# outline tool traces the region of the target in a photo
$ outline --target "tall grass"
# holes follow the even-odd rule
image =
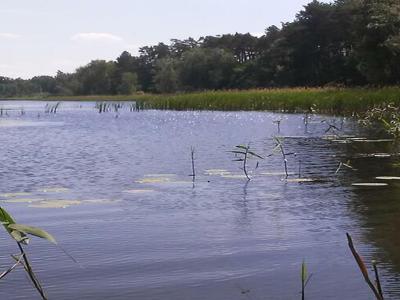
[[[347,113],[362,112],[367,109],[383,103],[400,103],[400,87],[387,87],[378,89],[356,88],[349,89],[345,88],[341,89],[337,88],[304,88],[249,90],[245,91],[234,90],[230,91],[213,91],[183,94],[163,95],[139,95],[134,98],[140,102],[143,108],[181,110],[253,110],[257,111],[264,110],[270,110],[292,112],[306,112],[313,111],[323,113]]]
[[[366,88],[335,88],[331,87],[323,88],[291,88],[269,89],[237,90],[211,91],[171,94],[148,94],[140,93],[132,95],[94,96],[48,96],[43,100],[52,101],[136,101],[135,109],[158,109],[181,110],[217,110],[236,111],[240,110],[257,111],[267,110],[293,112],[341,113],[346,114],[359,112],[363,112],[377,105],[388,103],[400,104],[400,86],[398,87]],[[28,100],[38,100],[37,98],[25,99]]]

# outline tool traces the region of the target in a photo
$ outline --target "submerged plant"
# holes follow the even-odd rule
[[[16,262],[12,267],[0,274],[0,279],[4,278],[8,274],[14,270],[18,265],[22,265],[28,275],[34,286],[44,300],[48,299],[47,298],[44,291],[41,285],[32,268],[24,248],[29,243],[29,239],[28,235],[31,235],[45,239],[49,241],[54,244],[58,244],[57,243],[53,236],[48,233],[42,229],[26,225],[19,224],[15,222],[15,221],[7,211],[0,206],[0,221],[5,229],[16,242],[20,251],[20,255],[14,255],[12,256]]]
[[[239,156],[239,158],[232,160],[234,161],[241,162],[243,163],[241,168],[240,168],[244,173],[245,177],[246,175],[247,180],[251,180],[251,179],[248,173],[247,166],[248,160],[250,157],[255,158],[264,159],[263,157],[250,150],[250,144],[246,145],[239,145],[235,146],[236,150],[228,151],[235,154],[235,156]],[[257,161],[256,168],[258,167],[258,163]]]

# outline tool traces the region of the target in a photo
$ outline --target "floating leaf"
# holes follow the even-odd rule
[[[0,194],[0,197],[6,198],[10,198],[22,196],[27,196],[31,195],[30,193],[22,192],[17,192],[15,193],[6,193]]]
[[[376,177],[376,179],[381,180],[400,180],[400,177],[392,176],[378,176],[380,177]]]
[[[58,244],[57,243],[54,237],[50,234],[44,230],[40,228],[36,227],[29,226],[20,224],[17,224],[13,223],[15,224],[10,224],[9,227],[10,228],[14,230],[13,232],[15,232],[15,230],[19,232],[23,232],[24,233],[33,235],[47,240],[54,244]]]
[[[78,205],[82,203],[82,201],[78,200],[44,200],[46,201],[42,201],[31,204],[29,207],[40,208],[66,208],[72,205]]]
[[[386,183],[353,183],[352,186],[361,187],[384,187],[389,185]]]

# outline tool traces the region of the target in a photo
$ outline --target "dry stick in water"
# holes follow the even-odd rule
[[[383,297],[384,299],[383,294],[382,287],[381,286],[379,274],[377,266],[377,262],[374,260],[373,259],[372,264],[374,269],[375,277],[375,282],[379,293],[383,300]]]
[[[377,300],[384,300],[383,296],[381,294],[371,281],[369,277],[367,269],[361,257],[357,252],[354,247],[352,239],[349,233],[346,233],[347,238],[349,247],[356,261],[365,280],[368,285],[373,292]]]
[[[289,175],[288,174],[287,157],[289,155],[295,155],[295,153],[286,153],[282,144],[279,138],[275,137],[275,140],[277,144],[276,148],[279,148],[282,155],[282,156],[284,163],[284,168],[286,177],[285,178],[287,179]]]
[[[235,154],[236,155],[241,155],[244,157],[242,158],[236,159],[233,161],[243,162],[243,166],[241,169],[244,173],[248,181],[252,180],[248,174],[247,167],[247,163],[249,156],[255,157],[260,159],[264,159],[263,157],[251,151],[250,150],[250,144],[246,145],[248,146],[242,145],[238,145],[234,147],[240,149],[238,150],[228,151]],[[256,168],[258,168],[258,164],[257,162]]]
[[[192,174],[190,175],[192,178],[193,182],[195,181],[196,173],[195,175],[195,170],[194,155],[195,152],[194,147],[191,147],[191,156],[192,170]]]
[[[43,300],[47,300],[47,298],[41,285],[34,273],[28,259],[26,254],[23,248],[19,242],[17,242],[19,248],[21,253],[21,256],[23,256],[24,262],[24,267],[26,271],[34,286],[37,290],[41,296]]]
[[[21,264],[23,258],[23,254],[22,254],[18,257],[20,258],[16,258],[16,263],[7,270],[0,274],[0,279],[4,278],[7,275],[13,271],[17,266]]]

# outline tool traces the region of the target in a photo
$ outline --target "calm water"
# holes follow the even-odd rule
[[[350,185],[356,182],[378,182],[374,176],[398,175],[394,157],[373,154],[391,151],[391,143],[382,143],[333,140],[325,136],[330,123],[343,130],[337,134],[367,137],[369,133],[361,131],[352,120],[312,115],[306,131],[303,116],[262,112],[190,112],[152,111],[130,112],[127,106],[116,112],[98,113],[94,103],[62,103],[56,114],[45,114],[45,102],[4,102],[0,104],[4,114],[0,119],[0,203],[21,223],[40,226],[53,234],[63,248],[79,262],[80,266],[71,261],[60,249],[40,239],[33,238],[28,250],[35,269],[50,299],[277,299],[300,299],[300,264],[304,258],[312,275],[307,291],[307,299],[372,299],[371,294],[361,276],[347,246],[345,233],[350,232],[366,262],[375,259],[379,262],[387,299],[400,299],[400,240],[397,233],[400,228],[400,182],[390,181],[388,187],[371,189],[359,188]],[[239,144],[250,143],[253,150],[262,155],[271,154],[275,146],[274,135],[286,136],[283,143],[286,151],[298,153],[288,158],[290,179],[297,178],[301,159],[301,177],[324,179],[309,183],[287,182],[283,179],[283,162],[279,153],[260,161],[250,183],[241,177],[240,166],[229,151]],[[0,299],[39,299],[22,270],[17,270],[0,282]],[[0,235],[0,265],[3,270],[12,263],[9,254],[19,251],[4,230]],[[190,146],[195,147],[196,181],[194,187],[189,176],[191,172]],[[355,170],[345,168],[335,175],[339,162],[350,160]],[[277,134],[276,120],[281,120],[281,132]],[[249,168],[253,170],[257,161],[250,161]]]

